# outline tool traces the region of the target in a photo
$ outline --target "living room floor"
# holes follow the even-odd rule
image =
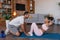
[[[42,38],[44,39],[40,38],[15,38],[11,37],[14,35],[10,35],[6,36],[6,38],[0,38],[0,40],[59,40],[57,39],[48,39]],[[49,30],[48,29],[47,33],[60,33],[60,25],[54,25],[52,26],[51,26]],[[0,26],[0,33],[1,31],[1,30],[5,30],[6,29],[5,26],[3,27]],[[27,26],[27,30],[25,31],[29,31],[31,25],[27,25],[26,28]],[[42,27],[40,26],[42,25],[38,24],[39,27]]]

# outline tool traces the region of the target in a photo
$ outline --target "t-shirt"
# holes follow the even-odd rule
[[[47,24],[43,24],[42,27],[43,30],[47,31],[48,30],[48,26],[45,25]]]
[[[22,24],[24,24],[24,16],[19,16],[10,21],[9,25],[13,25],[17,27],[18,27]]]

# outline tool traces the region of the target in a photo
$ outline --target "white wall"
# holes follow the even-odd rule
[[[58,4],[60,1],[60,0],[35,0],[35,13],[45,14],[49,14],[49,13],[53,15],[55,18],[55,19],[60,18],[60,6]]]

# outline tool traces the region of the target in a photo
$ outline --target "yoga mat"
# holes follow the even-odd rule
[[[45,33],[41,36],[36,36],[35,34],[32,36],[26,36],[23,32],[18,38],[42,38],[53,39],[60,39],[60,34],[56,33]],[[16,36],[12,36],[15,38],[16,38],[18,37]]]
[[[60,34],[56,33],[45,33],[41,36],[36,36],[35,34],[32,36],[26,36],[23,32],[19,37],[15,36],[12,37],[15,38],[41,38],[52,39],[60,39]],[[0,33],[0,38],[2,38],[1,35]]]

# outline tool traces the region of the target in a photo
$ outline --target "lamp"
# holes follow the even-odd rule
[[[16,16],[17,15],[15,11],[14,10],[13,16]]]

